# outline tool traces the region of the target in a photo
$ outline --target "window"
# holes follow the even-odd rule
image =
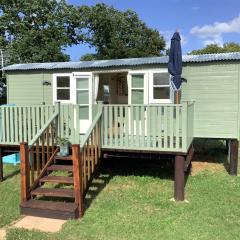
[[[80,105],[80,110],[79,115],[80,113],[80,119],[89,119],[89,78],[87,77],[81,77],[77,78],[76,79],[76,103]]]
[[[57,76],[56,79],[56,99],[61,101],[64,100],[62,101],[68,100],[66,101],[70,100],[70,76]]]
[[[131,104],[143,104],[144,102],[144,74],[132,74],[131,95]]]
[[[171,94],[172,96],[170,85],[170,77],[168,73],[166,72],[154,72],[152,75],[152,86],[150,89],[151,92],[150,95],[152,102],[159,103],[170,103],[171,101]]]

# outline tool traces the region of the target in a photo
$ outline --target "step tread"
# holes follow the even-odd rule
[[[73,171],[73,166],[71,165],[59,165],[55,164],[50,166],[46,169],[50,171],[69,171],[69,172]]]
[[[47,182],[60,183],[73,184],[73,177],[57,176],[46,176],[42,178],[41,177],[40,182]]]
[[[63,202],[52,201],[36,200],[31,199],[31,200],[26,201],[21,203],[20,206],[24,208],[29,208],[45,210],[49,210],[67,212],[74,212],[77,208],[77,204],[73,203]]]
[[[62,156],[56,155],[55,158],[57,160],[72,160],[72,155],[66,156]]]
[[[37,188],[32,191],[31,190],[31,195],[37,195],[46,196],[61,197],[74,198],[74,191],[71,189],[54,188],[44,188],[38,187],[40,188]]]

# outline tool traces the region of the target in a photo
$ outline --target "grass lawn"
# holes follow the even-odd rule
[[[114,161],[104,163],[87,196],[86,204],[87,208],[83,220],[72,220],[67,222],[59,233],[51,234],[29,231],[12,229],[7,231],[7,239],[15,240],[22,239],[26,240],[31,239],[47,239],[51,240],[56,239],[62,240],[75,239],[93,240],[100,239],[112,240],[127,239],[155,239],[157,240],[162,239],[166,240],[171,239],[224,239],[239,239],[240,219],[240,177],[230,177],[222,166],[218,171],[199,171],[196,175],[188,177],[186,188],[186,198],[190,203],[175,203],[170,201],[173,195],[173,172],[171,168],[163,168],[159,165],[152,163],[150,165],[145,161],[121,159]],[[0,184],[0,225],[2,226],[19,217],[18,211],[19,189],[19,174],[9,178],[4,182]],[[222,162],[225,157],[222,153],[222,149],[220,148],[210,152],[216,156],[218,161]],[[214,157],[205,155],[208,160]]]

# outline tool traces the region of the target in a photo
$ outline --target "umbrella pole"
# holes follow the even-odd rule
[[[179,91],[176,91],[176,104],[179,104]]]

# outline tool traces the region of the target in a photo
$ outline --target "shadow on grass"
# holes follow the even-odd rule
[[[170,158],[162,159],[146,159],[120,157],[114,158],[114,157],[103,159],[97,174],[90,188],[87,193],[85,201],[85,205],[86,209],[90,206],[92,202],[105,187],[114,176],[148,176],[157,178],[162,179],[167,179],[174,180],[174,155]],[[225,141],[214,140],[198,139],[194,143],[195,153],[193,159],[196,161],[218,163],[222,163],[228,171],[228,163],[227,159]],[[186,186],[191,169],[188,169],[185,175],[185,184]]]
[[[226,141],[222,140],[202,139],[195,139],[194,141],[194,145],[195,153],[193,159],[193,161],[215,163],[223,164],[227,172],[228,170],[229,172],[229,165],[226,147]]]

